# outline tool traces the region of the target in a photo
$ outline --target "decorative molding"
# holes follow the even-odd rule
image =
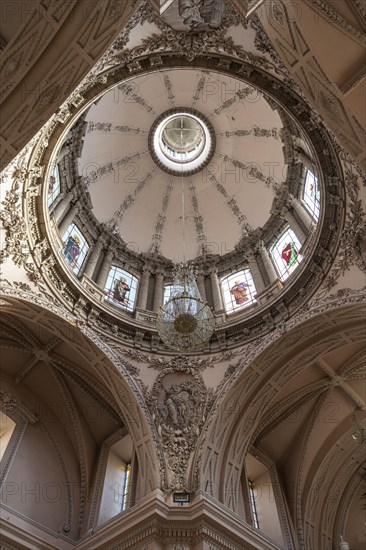
[[[172,176],[170,176],[165,191],[162,202],[161,212],[158,214],[152,238],[152,242],[150,248],[150,254],[160,254],[161,250],[162,236],[166,221],[166,215],[170,200],[171,193],[173,189],[173,183]]]
[[[76,2],[66,3],[56,0],[42,9],[36,9],[35,14],[28,13],[18,31],[3,52],[2,72],[3,102],[2,106],[3,118],[3,138],[1,162],[2,169],[7,165],[54,113],[62,101],[66,99],[102,55],[108,46],[135,11],[140,2],[126,0],[116,9],[116,0],[98,1],[89,7],[86,17],[84,7]],[[48,68],[41,75],[34,67],[43,65]],[[64,44],[63,55],[60,56],[60,39]]]
[[[348,22],[333,8],[331,4],[327,3],[322,0],[305,0],[307,4],[322,15],[328,20],[340,28],[344,31],[349,34],[359,42],[364,45],[366,45],[366,41],[365,34],[361,32]]]
[[[217,364],[222,362],[226,362],[242,354],[245,348],[230,350],[202,358],[202,355],[196,356],[189,355],[175,356],[171,358],[160,357],[155,354],[148,355],[138,350],[136,350],[125,347],[120,349],[121,353],[126,356],[141,363],[147,363],[149,368],[153,368],[159,371],[167,369],[177,369],[180,371],[189,373],[192,368],[199,371],[205,370],[206,368],[213,367]]]
[[[203,468],[202,475],[208,475],[208,459],[209,449],[213,445],[212,440],[206,442],[207,449],[203,452],[203,440],[207,439],[208,435],[215,425],[215,419],[219,413],[224,400],[228,401],[228,397],[238,386],[238,381],[240,377],[247,369],[250,364],[257,364],[256,369],[259,368],[257,356],[264,357],[263,352],[270,349],[276,342],[286,349],[287,343],[286,335],[294,331],[294,337],[299,340],[298,331],[301,327],[301,335],[305,330],[306,322],[311,323],[312,319],[320,319],[319,315],[340,311],[340,316],[343,321],[348,307],[353,306],[357,312],[360,320],[363,316],[363,310],[365,302],[365,288],[360,290],[343,289],[334,294],[322,299],[315,298],[290,319],[283,323],[283,327],[278,327],[269,334],[248,345],[245,351],[244,357],[229,367],[229,374],[217,389],[208,422],[204,425],[196,451],[193,486],[205,486],[207,479],[201,477],[201,468]],[[287,368],[287,378],[295,376],[304,366],[297,356],[295,365]],[[245,417],[254,419],[263,405],[253,402],[252,410],[247,410]],[[268,402],[272,399],[269,395],[261,398],[261,403]],[[307,349],[307,361],[311,361],[312,359]],[[233,403],[233,410],[237,411],[238,403]],[[246,383],[250,385],[250,379],[247,373]],[[271,357],[273,355],[268,352],[265,357]],[[282,385],[284,381],[275,380]],[[249,422],[247,428],[254,426]],[[215,472],[211,471],[211,475],[216,476]],[[253,372],[251,377],[257,378]],[[321,350],[317,349],[316,354]]]
[[[36,423],[38,420],[37,416],[31,411],[18,399],[14,397],[11,393],[1,390],[0,391],[0,409],[12,418],[15,418],[16,422],[26,421],[32,424]]]
[[[345,183],[348,201],[348,207],[346,221],[342,234],[338,254],[330,272],[323,284],[323,288],[319,296],[323,296],[335,286],[339,278],[345,274],[353,265],[357,266],[362,272],[366,273],[366,258],[363,252],[366,242],[365,213],[362,208],[362,203],[359,197],[360,188],[358,175],[346,167],[345,172]],[[337,183],[337,180],[330,183]]]
[[[287,67],[287,71],[291,74],[292,87],[301,97],[305,98],[318,111],[313,115],[323,122],[330,130],[333,139],[342,144],[361,167],[365,165],[364,150],[364,131],[345,101],[342,93],[338,88],[327,76],[315,54],[307,43],[299,22],[292,19],[287,12],[285,2],[277,0],[275,4],[277,9],[280,10],[284,21],[283,26],[275,19],[272,9],[273,2],[264,4],[264,8],[260,13],[260,24],[255,16],[250,24],[258,27],[257,37],[264,36],[267,41],[266,46],[261,46],[260,40],[256,41],[257,48],[268,52],[274,47],[267,42],[269,38],[276,49],[281,55]]]
[[[198,370],[185,357],[177,358],[171,362],[163,364],[151,390],[146,396],[146,401],[151,411],[167,462],[168,470],[168,484],[162,488],[169,493],[175,491],[191,491],[188,481],[187,471],[188,461],[195,447],[198,436],[209,411],[212,398],[212,390],[207,390],[204,384],[202,376]]]
[[[28,423],[28,421],[24,417],[19,419],[19,413],[17,409],[13,409],[13,404],[10,409],[10,410],[0,404],[0,410],[11,417],[13,416],[17,421],[9,443],[1,460],[0,487],[0,491],[1,491],[12,464],[17,452]]]
[[[271,318],[260,312],[274,304],[279,304],[275,314],[278,318],[283,316],[280,301],[285,299],[285,306],[291,314],[304,303],[309,293],[313,293],[324,275],[319,263],[324,265],[324,272],[329,268],[329,258],[333,256],[337,246],[337,233],[328,227],[336,227],[340,232],[342,225],[342,214],[343,206],[341,174],[337,170],[337,164],[332,161],[332,152],[324,156],[323,151],[331,146],[323,127],[315,124],[310,113],[308,117],[303,117],[303,124],[311,134],[312,140],[317,139],[317,147],[323,169],[324,187],[324,202],[328,207],[327,221],[323,225],[324,236],[318,237],[319,243],[314,250],[315,255],[319,249],[329,250],[326,255],[319,255],[316,263],[307,259],[301,266],[296,277],[292,280],[290,293],[283,297],[285,291],[279,292],[258,309],[257,319],[244,316],[243,320],[235,319],[235,327],[229,318],[225,322],[227,347],[240,345],[256,338],[273,327],[279,320],[273,321],[273,307]],[[104,303],[94,294],[85,293],[81,303],[78,296],[86,290],[75,277],[71,277],[66,284],[66,274],[68,270],[60,265],[59,255],[48,255],[48,247],[53,247],[54,237],[41,234],[36,218],[40,207],[40,197],[27,196],[26,208],[29,216],[32,236],[30,240],[32,250],[38,250],[34,259],[42,271],[49,285],[54,288],[65,306],[73,309],[78,300],[81,305],[78,312],[83,321],[98,328],[101,334],[117,336],[126,344],[150,345],[155,344],[154,335],[154,328],[150,321],[124,316],[112,306]],[[288,105],[295,115],[306,112],[306,105],[283,84],[269,76],[250,68],[251,78],[255,78],[257,86],[263,90],[267,87],[279,100]],[[236,255],[242,257],[242,249],[228,254],[224,260],[203,257],[200,261],[200,266],[205,272],[220,261],[222,270],[230,268]],[[165,271],[167,264],[159,265],[160,259],[147,255],[142,258],[130,251],[128,257],[137,272],[142,269],[142,259],[154,272],[158,265]],[[45,141],[41,141],[36,159],[39,164],[47,146]],[[235,69],[239,78],[247,70],[248,66],[235,63]],[[143,70],[149,71],[150,60],[146,58],[139,61]],[[170,55],[160,54],[161,62],[176,63]],[[293,178],[302,165],[297,164],[288,170]],[[56,127],[53,122],[45,133],[48,137]],[[212,352],[220,346],[215,338],[211,344]],[[326,193],[333,193],[336,203],[326,199]],[[122,250],[111,233],[112,246]],[[328,180],[339,178],[338,184],[328,185]],[[121,81],[121,69],[114,75]],[[212,59],[212,64],[219,64],[221,59]],[[188,67],[193,63],[186,60],[184,64]],[[143,340],[139,337],[138,332],[144,332]],[[232,76],[234,65],[229,69]],[[38,243],[43,243],[42,246],[34,247]],[[328,232],[333,231],[330,240]],[[193,64],[197,67],[198,58]]]

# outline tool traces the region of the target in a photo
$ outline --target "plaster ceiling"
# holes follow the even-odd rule
[[[283,125],[278,111],[273,109],[258,90],[233,78],[206,70],[172,69],[136,77],[110,90],[91,106],[86,115],[86,130],[81,157],[78,162],[79,174],[90,195],[93,212],[98,221],[111,226],[134,251],[158,254],[177,262],[183,259],[182,188],[184,197],[186,258],[191,259],[201,254],[203,244],[207,252],[223,254],[233,249],[242,236],[253,229],[264,226],[269,217],[277,185],[285,179],[286,175],[280,132]],[[184,178],[164,172],[154,161],[149,150],[149,132],[155,121],[166,111],[179,108],[194,109],[206,117],[212,125],[216,136],[216,145],[213,157],[207,166],[198,173]],[[235,160],[241,162],[239,166],[234,165]]]
[[[3,311],[0,323],[0,333],[2,337],[0,347],[0,355],[3,368],[2,379],[5,389],[15,381],[19,394],[27,405],[42,419],[52,423],[59,421],[66,433],[70,435],[70,416],[77,411],[85,428],[86,437],[92,437],[95,444],[99,444],[122,424],[116,413],[117,408],[110,394],[105,392],[102,384],[103,380],[90,365],[90,361],[69,342],[64,341],[60,334],[56,338],[52,332],[38,326],[32,321],[20,320]],[[62,322],[66,335],[71,338],[73,328]],[[76,446],[76,439],[71,437],[72,444]]]

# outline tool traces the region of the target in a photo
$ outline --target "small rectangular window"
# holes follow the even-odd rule
[[[252,482],[253,481],[248,480],[249,488],[249,493],[250,503],[252,514],[254,527],[258,529],[259,529],[258,514],[257,516],[256,501],[255,489]]]
[[[55,200],[60,194],[61,190],[61,186],[59,170],[58,165],[55,165],[50,175],[50,178],[48,188],[48,207],[49,207],[53,204]]]
[[[304,186],[302,200],[307,209],[317,221],[319,217],[320,207],[320,194],[318,186],[318,181],[315,175],[307,169]]]
[[[121,509],[122,511],[126,510],[128,502],[129,490],[130,486],[131,466],[131,464],[127,464],[126,466],[123,484],[122,487],[122,505]]]

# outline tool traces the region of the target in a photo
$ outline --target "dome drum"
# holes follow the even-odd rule
[[[223,78],[237,78],[242,86],[258,86],[277,108],[274,112],[279,114],[284,125],[282,132],[288,142],[297,137],[296,148],[306,134],[310,150],[314,151],[313,163],[317,165],[317,179],[322,199],[319,223],[307,228],[296,202],[306,168],[298,159],[285,159],[287,176],[285,183],[275,185],[268,179],[257,185],[272,189],[274,199],[269,219],[256,229],[242,222],[243,234],[232,251],[221,250],[209,243],[195,259],[206,296],[220,321],[220,346],[231,347],[267,332],[278,322],[300,307],[319,285],[329,265],[327,258],[336,250],[339,234],[331,228],[341,228],[343,217],[343,201],[337,179],[341,178],[331,143],[322,127],[315,127],[312,121],[312,114],[297,96],[283,84],[251,67],[251,82],[243,81],[240,66],[233,63],[228,72],[220,66],[215,69]],[[85,305],[83,311],[86,317],[97,318],[102,330],[115,330],[116,335],[132,345],[139,341],[142,347],[156,346],[155,320],[157,303],[163,299],[164,285],[169,284],[174,261],[159,253],[159,242],[148,251],[140,251],[136,243],[124,242],[109,223],[97,219],[94,208],[90,213],[90,192],[93,179],[83,182],[83,176],[78,178],[78,194],[77,213],[73,219],[83,230],[87,229],[87,240],[94,236],[99,245],[89,241],[86,262],[76,278],[66,266],[61,269],[58,251],[53,271],[72,288],[72,295],[85,294],[78,302]],[[157,165],[152,150],[152,136],[156,136],[172,149],[182,153],[200,151],[210,137],[210,157],[196,174],[185,173],[187,183],[191,177],[201,177],[206,169],[208,180],[224,198],[221,181],[216,174],[207,172],[207,166],[219,153],[225,131],[214,127],[208,112],[201,114],[197,104],[195,109],[185,107],[161,110],[161,115],[149,115],[148,139],[152,165],[150,179],[166,172],[166,187],[163,205],[169,203],[174,187],[180,187],[174,179],[180,176],[183,163],[176,162],[177,171],[175,175]],[[302,260],[293,275],[284,283],[274,277],[268,262],[271,247],[289,222],[299,240],[298,253],[302,254]],[[117,272],[132,273],[139,279],[136,285],[137,308],[130,312],[120,303],[119,307],[105,301],[106,291],[94,281],[97,271],[105,268],[106,276],[113,265]],[[252,302],[243,309],[233,310],[233,314],[225,313],[222,290],[217,290],[226,274],[235,273],[235,267],[245,270],[250,268],[256,282]],[[61,180],[72,178],[73,146],[80,151],[80,139],[75,134],[71,140],[70,153],[60,162]],[[129,204],[137,204],[137,195],[131,192],[113,216],[116,221],[123,220],[129,215]],[[116,128],[115,133],[129,136],[132,132],[141,141],[146,133],[133,127],[132,120],[121,127]],[[161,55],[162,63],[168,62],[167,74],[172,80],[175,76],[174,58]],[[45,209],[46,226],[39,231],[52,243],[55,239],[46,235],[51,231],[50,215]],[[129,167],[138,166],[143,153],[134,154],[131,149],[127,156],[130,161]],[[134,184],[136,193],[146,188],[149,178]],[[185,192],[187,198],[190,192],[193,208],[197,201],[189,182]],[[229,198],[225,199],[233,215],[237,216],[237,207]],[[199,213],[193,211],[197,234],[201,231]],[[182,127],[190,125],[188,141],[182,140]],[[58,134],[62,146],[61,126],[55,124],[53,142]],[[82,122],[86,133],[83,141],[88,140],[90,123]],[[215,109],[220,114],[228,108],[223,101]],[[236,161],[236,170],[243,174],[245,164]],[[217,349],[219,342],[214,336],[210,348]],[[44,209],[44,200],[37,200],[37,209]],[[333,187],[326,188],[324,182],[331,178]],[[298,110],[302,111],[301,122],[295,121]],[[253,133],[264,136],[266,132],[254,128]],[[141,68],[148,69],[146,59],[141,59]],[[207,128],[208,132],[203,140],[201,128]],[[108,87],[116,76],[108,75]],[[250,262],[245,250],[253,251]],[[193,64],[184,59],[187,70]],[[159,229],[158,224],[153,232],[153,239]],[[325,198],[334,192],[334,200]],[[200,70],[195,59],[194,70]],[[53,154],[57,163],[57,148]],[[149,275],[143,275],[144,265]],[[102,125],[99,134],[105,135]],[[126,164],[120,164],[119,169],[123,170]],[[322,153],[326,143],[327,154]],[[85,268],[89,261],[93,267]],[[87,93],[93,97],[93,89]]]

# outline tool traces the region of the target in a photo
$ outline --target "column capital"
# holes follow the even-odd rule
[[[114,255],[115,251],[114,247],[107,246],[105,249],[105,256],[106,260],[107,258],[112,259]],[[104,246],[103,243],[102,246]]]

